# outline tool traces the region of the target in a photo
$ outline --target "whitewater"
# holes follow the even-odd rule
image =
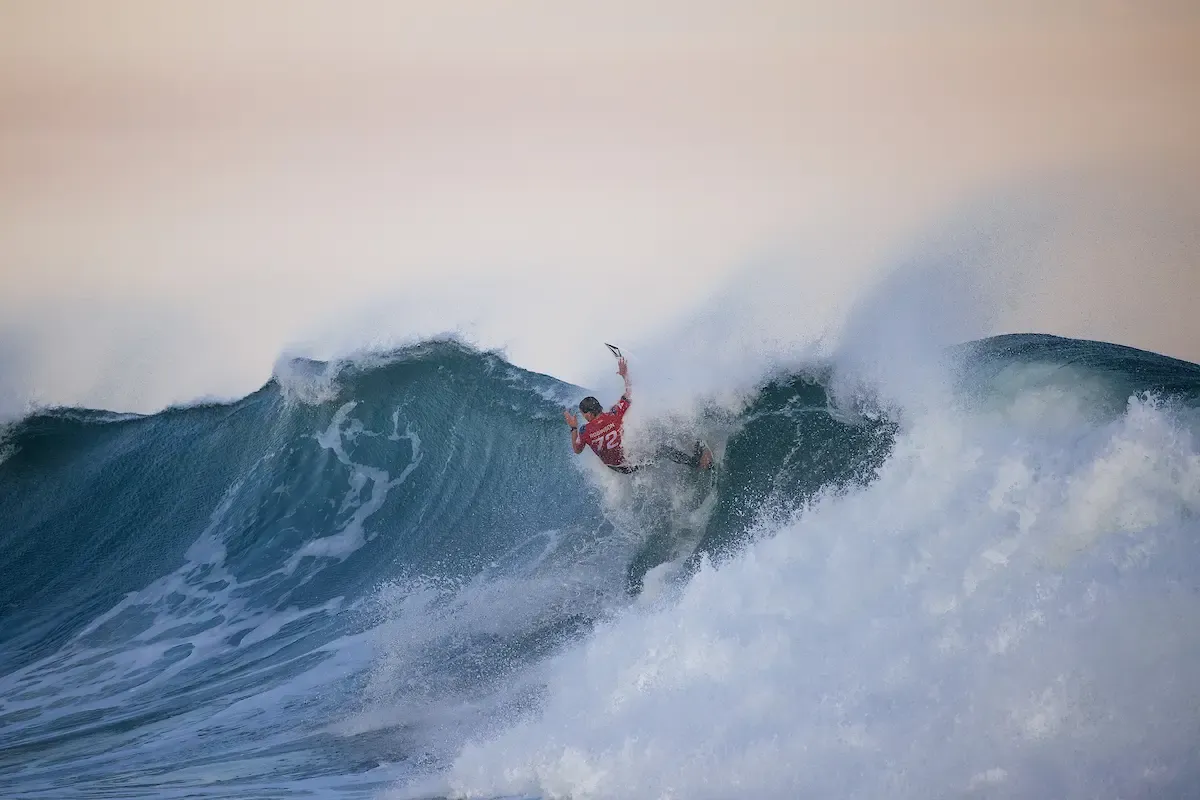
[[[16,798],[670,798],[1189,797],[1200,778],[1200,366],[1120,345],[1028,334],[993,337],[947,348],[927,365],[891,360],[884,374],[852,359],[802,358],[766,365],[731,393],[693,396],[686,413],[661,413],[636,389],[628,437],[632,449],[705,438],[719,455],[714,475],[667,463],[624,477],[572,453],[561,411],[591,392],[612,403],[620,382],[585,389],[515,367],[500,355],[447,338],[335,361],[284,360],[266,386],[243,398],[135,415],[71,408],[42,409],[4,427],[0,456],[0,796]]]

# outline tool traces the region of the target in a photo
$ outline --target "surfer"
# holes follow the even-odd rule
[[[622,446],[623,418],[630,406],[631,386],[627,362],[618,349],[609,344],[617,358],[617,374],[624,379],[624,391],[618,402],[605,412],[598,399],[593,396],[585,397],[578,405],[585,422],[581,426],[576,416],[569,410],[564,410],[564,417],[571,430],[573,451],[577,454],[582,453],[585,447],[590,447],[607,467],[619,472],[632,473],[645,464],[631,464],[626,461]],[[669,460],[703,470],[710,469],[713,461],[712,452],[698,441],[694,452],[689,454],[669,446],[660,447],[655,454]]]

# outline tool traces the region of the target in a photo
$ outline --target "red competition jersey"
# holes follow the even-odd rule
[[[602,413],[580,428],[579,433],[581,441],[590,447],[605,464],[611,466],[620,466],[624,461],[622,446],[622,419],[630,405],[629,399],[623,395],[618,402],[606,413]]]

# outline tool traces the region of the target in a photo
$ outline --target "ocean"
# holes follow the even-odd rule
[[[1195,797],[1200,772],[1200,366],[1116,344],[1013,334],[948,348],[908,393],[860,379],[834,360],[773,366],[729,396],[695,398],[688,413],[652,416],[634,395],[628,443],[636,454],[659,443],[709,442],[720,465],[708,474],[664,462],[629,476],[606,472],[590,452],[573,455],[561,411],[592,391],[611,404],[620,385],[586,391],[448,338],[333,362],[289,360],[262,389],[231,403],[194,403],[143,416],[77,408],[45,408],[0,428],[0,790],[2,798],[998,798]]]

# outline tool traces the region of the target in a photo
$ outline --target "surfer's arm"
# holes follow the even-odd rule
[[[568,409],[564,413],[564,418],[571,430],[572,444],[573,449],[576,454],[580,454],[586,446],[580,437],[577,418]]]

